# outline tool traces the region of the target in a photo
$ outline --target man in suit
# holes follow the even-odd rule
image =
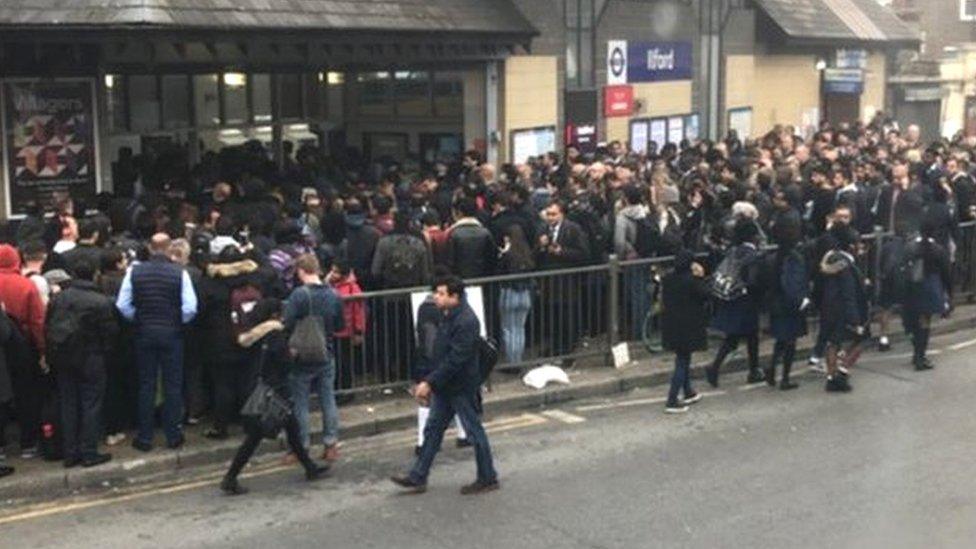
[[[552,305],[542,309],[542,329],[550,334],[551,353],[555,356],[560,356],[572,353],[580,333],[577,320],[577,304],[583,292],[584,275],[570,273],[544,278],[542,285],[545,302]],[[589,240],[578,224],[566,218],[566,206],[561,202],[553,201],[543,210],[547,226],[546,230],[539,238],[537,263],[543,270],[568,269],[584,265],[590,257]]]
[[[392,476],[391,481],[415,494],[426,491],[427,480],[433,461],[441,446],[444,434],[454,416],[458,416],[475,451],[477,466],[477,478],[475,482],[461,488],[461,494],[472,495],[499,489],[500,485],[493,464],[489,441],[479,418],[477,399],[482,382],[477,347],[481,323],[465,299],[464,283],[454,275],[438,279],[433,285],[435,305],[444,316],[438,327],[433,347],[433,369],[416,386],[414,396],[421,405],[429,406],[430,412],[424,431],[424,441],[412,470],[406,475]]]

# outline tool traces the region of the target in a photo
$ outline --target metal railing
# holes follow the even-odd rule
[[[587,359],[601,359],[610,365],[613,346],[620,342],[643,342],[653,349],[647,335],[655,328],[660,276],[671,266],[672,256],[623,261],[612,256],[607,263],[576,268],[487,277],[468,280],[469,300],[482,318],[488,333],[500,343],[500,371],[518,371],[535,365]],[[429,287],[418,287],[369,292],[344,298],[344,305],[357,304],[363,307],[366,318],[365,334],[360,342],[347,338],[336,338],[338,387],[340,393],[369,392],[405,386],[410,383],[416,354],[415,312],[417,301],[430,293]],[[956,301],[973,299],[976,295],[976,221],[960,224],[954,255],[953,271]],[[863,235],[857,262],[870,283],[875,304],[881,290],[882,250],[893,234],[880,232]],[[718,260],[714,254],[699,253],[703,261],[713,264]]]

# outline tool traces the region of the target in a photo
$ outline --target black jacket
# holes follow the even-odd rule
[[[466,393],[473,394],[477,392],[481,384],[481,375],[478,361],[477,346],[480,329],[480,323],[472,308],[463,300],[460,305],[447,313],[438,327],[433,350],[433,369],[425,378],[436,393],[445,396],[452,396]]]
[[[821,313],[824,317],[824,325],[835,328],[864,326],[868,320],[868,302],[863,277],[850,254],[833,249],[825,255],[820,263],[820,270],[824,278],[824,293]]]
[[[242,349],[252,350],[250,359],[256,362],[256,369],[264,382],[273,388],[282,398],[290,398],[288,375],[291,362],[288,346],[288,339],[282,322],[277,320],[268,320],[257,325],[238,336],[237,343]]]
[[[61,315],[74,314],[80,315],[80,328],[83,333],[81,340],[85,344],[84,352],[88,355],[110,356],[116,348],[119,331],[119,325],[113,301],[102,293],[93,282],[82,280],[73,280],[69,287],[53,297],[49,305],[46,320],[48,327]]]
[[[591,257],[588,238],[579,225],[568,219],[564,219],[561,224],[555,244],[558,244],[561,249],[561,253],[557,254],[553,252],[552,243],[548,246],[541,248],[539,252],[538,264],[541,269],[558,269],[585,265]],[[551,227],[546,229],[551,235]]]
[[[710,293],[704,279],[693,275],[688,267],[671,273],[662,280],[662,317],[661,321],[662,343],[666,349],[677,352],[691,352],[707,349],[707,338],[706,329],[708,321],[707,304],[710,298]]]
[[[471,219],[461,219],[450,228],[447,245],[447,263],[452,272],[458,276],[465,279],[488,276],[493,273],[497,251],[496,245],[491,233],[479,223]]]
[[[86,261],[94,271],[100,270],[102,249],[93,245],[85,244],[79,244],[74,248],[62,254],[65,264],[70,272],[73,274],[76,267],[81,261]]]
[[[246,355],[245,350],[237,343],[232,320],[230,299],[233,289],[253,284],[264,295],[268,295],[268,287],[262,287],[257,275],[259,265],[250,259],[228,263],[214,263],[208,266],[206,275],[200,280],[198,326],[199,334],[202,340],[206,342],[208,350],[207,355],[221,362],[233,362],[244,359]]]

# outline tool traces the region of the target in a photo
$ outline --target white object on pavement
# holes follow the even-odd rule
[[[566,372],[559,367],[547,364],[533,369],[526,373],[523,377],[523,383],[536,389],[541,389],[552,382],[569,385],[570,381]]]

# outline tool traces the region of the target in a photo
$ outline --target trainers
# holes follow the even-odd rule
[[[126,433],[118,432],[120,433],[111,434],[106,437],[106,444],[109,446],[115,446],[122,443],[126,440]]]
[[[34,447],[30,447],[22,449],[21,454],[21,459],[33,459],[39,456],[38,449],[35,445]]]
[[[471,447],[474,445],[473,444],[469,439],[465,438],[463,439],[457,439],[455,444],[457,449],[458,448],[460,449],[465,448]]]
[[[476,481],[473,483],[465,486],[461,488],[460,493],[463,495],[475,495],[497,490],[500,488],[500,483],[496,480],[487,482],[481,481]]]
[[[142,452],[150,452],[152,449],[152,444],[147,442],[140,441],[139,439],[134,439],[132,443],[133,448]]]
[[[825,390],[828,392],[851,392],[851,387],[843,376],[836,376],[836,377],[828,379],[825,386]]]
[[[682,404],[687,405],[691,405],[696,403],[702,400],[703,396],[699,393],[695,393],[689,397],[687,397],[682,400]]]
[[[5,465],[0,465],[0,478],[11,475],[16,471],[13,467]]]
[[[823,358],[812,355],[808,358],[808,365],[813,366],[817,366],[821,364]]]
[[[718,368],[712,367],[708,367],[705,371],[707,383],[714,388],[717,388],[719,385],[718,381],[719,375]]]
[[[183,447],[185,443],[185,438],[181,433],[176,440],[172,440],[174,441],[167,442],[167,448],[175,450],[179,449]]]
[[[690,408],[686,405],[680,404],[670,404],[665,407],[665,413],[670,414],[678,414],[687,412]]]
[[[325,446],[323,451],[322,458],[325,461],[331,463],[337,461],[339,457],[338,443],[333,443],[335,444]]]
[[[305,476],[307,481],[311,482],[317,480],[327,477],[330,469],[329,465],[317,465],[312,469],[306,470]]]
[[[883,352],[890,351],[891,347],[889,340],[887,336],[880,336],[878,342],[878,351]]]
[[[913,361],[914,365],[914,369],[917,371],[923,371],[932,370],[935,366],[926,358],[921,359]]]
[[[747,383],[752,384],[757,383],[764,382],[766,378],[761,371],[757,369],[758,370],[750,370],[750,371],[747,377]]]
[[[225,478],[220,484],[220,488],[223,493],[230,496],[242,495],[248,493],[248,489],[240,485],[236,479],[230,480]]]
[[[402,488],[406,489],[405,493],[412,494],[420,494],[426,492],[427,487],[426,483],[422,483],[415,481],[408,476],[392,476],[390,479],[393,483]]]

